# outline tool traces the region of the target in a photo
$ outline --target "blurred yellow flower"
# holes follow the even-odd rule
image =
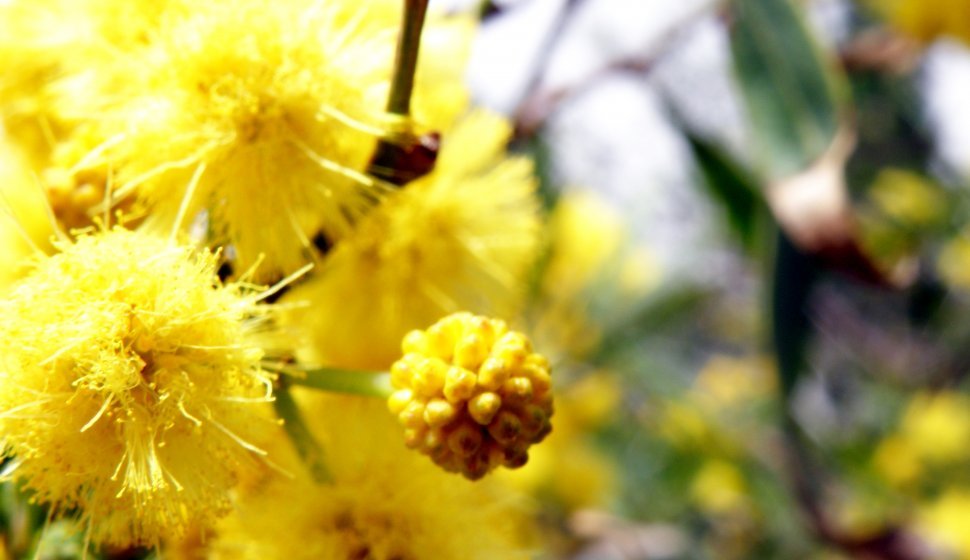
[[[433,11],[428,16],[422,36],[421,51],[415,77],[416,85],[412,101],[413,117],[419,127],[439,131],[450,130],[470,105],[470,93],[464,81],[465,74],[478,21],[470,14],[457,14],[444,16]],[[399,2],[391,0],[390,4],[394,9],[392,25],[399,24]]]
[[[561,356],[581,357],[600,344],[603,326],[594,315],[592,305],[609,297],[617,299],[616,306],[634,302],[659,285],[661,274],[655,256],[648,248],[629,244],[629,233],[618,212],[593,191],[586,189],[569,189],[559,198],[549,218],[546,236],[548,258],[540,280],[538,299],[532,311],[533,330],[537,341],[550,351],[555,362]]]
[[[318,484],[295,464],[295,479],[277,476],[242,494],[236,512],[225,521],[212,547],[211,558],[274,560],[369,558],[376,560],[410,559],[481,560],[525,559],[529,557],[523,545],[529,526],[525,513],[508,492],[486,482],[473,483],[445,473],[425,459],[405,449],[400,432],[379,401],[344,397],[318,397],[307,400],[308,420],[327,452],[333,484]]]
[[[654,428],[658,434],[682,450],[713,456],[734,456],[745,445],[752,442],[750,429],[758,427],[758,423],[747,412],[755,409],[755,405],[768,402],[774,391],[775,383],[774,366],[770,360],[760,355],[737,357],[716,354],[705,364],[686,393],[661,403]]]
[[[743,473],[732,463],[717,459],[709,459],[704,462],[695,474],[690,487],[691,498],[698,507],[707,514],[720,515],[736,513],[748,507],[747,486]]]
[[[718,452],[729,451],[734,448],[725,438],[723,434],[714,425],[710,416],[694,404],[686,401],[671,400],[662,403],[657,420],[656,430],[658,434],[675,446],[685,451],[706,452]]]
[[[466,116],[445,138],[435,170],[391,195],[359,223],[354,235],[338,243],[310,281],[289,293],[286,302],[307,302],[303,309],[295,309],[288,319],[296,328],[303,330],[310,341],[307,361],[347,368],[386,369],[399,355],[400,340],[408,331],[427,326],[443,316],[463,309],[503,317],[518,305],[524,295],[526,276],[535,259],[540,231],[539,205],[531,160],[503,155],[512,128],[504,118],[479,110]]]
[[[900,522],[900,513],[896,496],[888,497],[884,494],[877,491],[873,492],[871,487],[864,483],[854,483],[840,488],[838,492],[832,499],[833,504],[831,507],[833,522],[847,534],[854,535],[858,538],[872,537],[881,533],[888,524]]]
[[[574,297],[593,282],[598,276],[605,273],[606,264],[612,259],[625,241],[626,230],[616,211],[590,190],[569,190],[559,199],[549,220],[550,254],[545,273],[543,288],[561,298]]]
[[[970,230],[965,230],[954,236],[945,243],[938,257],[937,263],[937,270],[941,277],[949,286],[965,290],[970,289]]]
[[[910,487],[925,475],[928,467],[953,466],[970,458],[966,443],[970,437],[970,398],[956,392],[948,391],[935,393],[920,393],[913,396],[903,414],[896,430],[879,443],[872,458],[873,468],[891,485],[901,488]]]
[[[868,196],[884,214],[902,224],[914,227],[926,226],[940,221],[947,209],[946,193],[939,187],[920,175],[905,170],[889,168],[881,171],[870,188]]]
[[[561,420],[557,418],[557,428],[567,431],[584,432],[601,426],[616,419],[618,409],[623,405],[622,400],[624,387],[622,381],[615,373],[608,370],[597,370],[584,375],[561,390],[561,396],[557,397],[557,408],[563,413]]]
[[[898,434],[894,434],[881,441],[876,448],[873,458],[873,465],[875,469],[887,482],[896,487],[904,487],[917,481],[924,470],[920,455],[914,447],[911,440]]]
[[[264,352],[254,340],[265,328],[266,309],[256,303],[256,295],[240,285],[221,285],[215,275],[216,257],[150,235],[119,229],[82,235],[74,243],[58,243],[60,252],[39,262],[0,305],[0,448],[11,461],[6,477],[22,484],[57,514],[79,509],[92,542],[116,545],[157,544],[162,536],[177,535],[193,524],[203,524],[225,513],[236,474],[262,452],[248,442],[268,422],[265,404],[271,400],[271,377],[259,367]]]
[[[934,394],[919,394],[913,397],[903,416],[899,429],[899,434],[922,460],[932,463],[951,463],[970,457],[970,448],[967,444],[970,439],[970,397],[953,392],[942,392]]]
[[[966,0],[868,0],[872,6],[887,17],[891,23],[902,31],[920,40],[928,41],[943,35],[949,35],[970,43],[970,3]]]
[[[916,516],[916,531],[922,536],[951,554],[942,557],[948,557],[965,559],[970,557],[970,531],[966,531],[970,523],[970,490],[964,488],[952,487],[944,490],[941,495],[934,500],[919,507]]]
[[[756,400],[763,399],[774,392],[776,378],[772,361],[768,357],[760,356],[736,357],[725,355],[716,355],[709,360],[697,375],[690,392],[692,397],[712,411],[734,407],[743,407]]]

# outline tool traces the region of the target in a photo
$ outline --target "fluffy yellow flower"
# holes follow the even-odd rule
[[[239,2],[182,3],[169,9],[143,49],[134,49],[90,77],[82,74],[59,84],[61,110],[74,120],[96,114],[85,123],[103,143],[86,156],[92,166],[110,165],[116,171],[119,197],[135,192],[153,208],[152,220],[167,229],[179,213],[183,198],[190,198],[189,215],[208,208],[213,229],[232,242],[242,270],[265,254],[262,277],[291,272],[305,263],[310,238],[322,228],[330,235],[342,234],[376,195],[377,184],[362,174],[372,150],[384,101],[382,91],[393,58],[394,28],[376,28],[367,21],[368,7],[353,8],[351,3],[275,2],[268,0],[247,0]]]
[[[265,402],[270,400],[271,377],[259,368],[264,352],[254,341],[267,329],[266,311],[242,285],[221,285],[215,275],[216,257],[208,252],[195,252],[160,238],[121,229],[81,236],[73,243],[58,244],[61,252],[39,262],[0,305],[0,446],[15,466],[6,475],[33,491],[36,499],[63,513],[78,508],[93,542],[121,545],[156,543],[162,535],[182,533],[189,524],[208,522],[225,512],[237,472],[261,452],[246,441],[266,424]]]
[[[869,0],[875,9],[882,13],[898,28],[920,40],[930,40],[942,35],[951,35],[966,42],[970,40],[970,1],[966,0]]]
[[[73,171],[113,171],[119,198],[134,195],[151,209],[150,223],[166,230],[183,211],[192,216],[206,209],[212,235],[232,243],[238,271],[244,271],[264,256],[256,278],[275,278],[296,270],[315,254],[310,240],[320,232],[331,241],[345,235],[354,221],[377,200],[387,187],[364,173],[378,137],[386,131],[385,106],[401,6],[388,0],[363,3],[253,0],[196,3],[171,0],[154,26],[145,31],[145,41],[90,69],[65,76],[49,87],[56,93],[56,112],[65,121],[79,124],[62,151],[75,156],[57,164]],[[440,63],[419,74],[416,108],[419,118],[438,125],[452,118],[457,109],[447,103],[439,110],[428,106],[444,93],[461,89],[459,72]],[[457,32],[443,34],[457,39]]]
[[[474,481],[497,467],[519,468],[528,461],[528,447],[542,441],[550,431],[553,400],[549,364],[544,356],[532,352],[531,343],[523,334],[509,330],[504,322],[466,313],[457,313],[444,318],[423,331],[411,331],[401,344],[404,356],[391,367],[391,383],[395,391],[388,400],[388,406],[405,428],[405,444],[430,456],[434,462],[451,472],[457,472]]]
[[[214,559],[313,560],[375,559],[502,560],[528,558],[521,541],[527,521],[509,495],[486,483],[473,483],[449,475],[404,448],[399,431],[377,400],[346,397],[318,397],[312,404],[309,421],[327,451],[333,484],[316,484],[306,472],[298,469],[294,480],[276,477],[244,494],[234,514],[225,520],[209,556]]]
[[[339,243],[317,271],[317,278],[291,293],[288,301],[307,301],[307,307],[291,316],[293,324],[304,328],[312,344],[311,361],[348,368],[385,369],[399,356],[399,341],[410,330],[426,326],[443,316],[463,309],[494,315],[505,315],[524,292],[525,279],[537,252],[540,220],[531,160],[503,156],[511,128],[503,118],[482,111],[469,114],[444,140],[435,171],[390,196],[360,222],[354,235]]]

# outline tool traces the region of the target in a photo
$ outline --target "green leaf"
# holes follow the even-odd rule
[[[767,181],[790,176],[804,170],[824,152],[836,134],[845,94],[844,79],[817,46],[806,26],[802,15],[791,0],[735,0],[732,4],[734,24],[731,31],[731,44],[735,73],[748,111],[755,143],[757,164]]]
[[[810,256],[799,250],[783,232],[779,232],[774,267],[771,311],[772,337],[777,359],[781,394],[786,400],[791,397],[800,375],[806,368],[806,348],[812,327],[807,308],[810,294],[818,278],[818,270]]]
[[[764,223],[766,208],[759,192],[757,181],[745,170],[738,165],[726,154],[708,141],[688,133],[687,138],[699,170],[710,195],[724,210],[728,223],[745,249],[751,253],[755,252],[761,239],[761,227]]]
[[[327,465],[325,451],[308,427],[298,406],[286,386],[275,388],[273,405],[278,417],[283,421],[283,426],[298,454],[301,458],[314,480],[319,483],[328,483],[332,481],[332,476]]]

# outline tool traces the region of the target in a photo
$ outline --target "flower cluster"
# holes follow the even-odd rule
[[[400,31],[417,8],[397,0],[218,0],[202,3],[181,0],[15,0],[0,3],[0,181],[0,290],[0,483],[26,493],[56,524],[77,525],[85,543],[108,552],[139,547],[173,550],[199,545],[190,555],[221,558],[522,557],[502,499],[490,503],[491,491],[451,475],[406,448],[414,430],[402,431],[382,405],[402,335],[463,308],[492,315],[517,313],[541,245],[541,210],[533,162],[506,152],[513,126],[503,117],[471,107],[462,76],[473,18],[429,13],[417,39]],[[438,453],[438,463],[477,479],[494,466],[524,464],[528,447],[549,433],[552,401],[548,364],[501,321],[461,315],[450,318],[493,335],[477,350],[494,356],[486,363],[460,362],[481,377],[464,400],[445,403],[468,411],[422,434],[477,431],[452,460]],[[325,413],[298,396],[299,371],[338,371],[343,376],[371,375],[382,380],[370,405],[352,406],[324,400],[354,418]],[[385,150],[407,152],[415,138],[431,139],[420,174],[379,157]],[[410,74],[408,114],[390,109],[399,71]],[[33,535],[12,544],[11,555],[44,557],[45,539]],[[421,63],[406,69],[395,51],[420,47]],[[280,523],[303,530],[310,542],[281,540]],[[315,388],[345,393],[342,382],[322,376]],[[450,487],[449,500],[432,499],[431,489]],[[300,507],[280,514],[298,496]],[[478,542],[477,556],[462,546]]]
[[[543,440],[551,430],[550,418],[553,412],[549,363],[541,354],[533,353],[529,340],[519,332],[510,331],[504,322],[460,312],[444,318],[424,331],[411,331],[401,344],[405,355],[391,367],[391,382],[396,390],[387,403],[405,429],[405,440],[408,446],[418,449],[447,470],[460,473],[470,479],[478,479],[500,465],[510,468],[520,467],[526,463],[530,446]]]

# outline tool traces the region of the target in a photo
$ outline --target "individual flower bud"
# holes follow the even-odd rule
[[[498,394],[490,392],[486,392],[477,395],[468,402],[468,411],[474,421],[482,425],[487,425],[498,412],[502,404],[502,399]]]
[[[488,355],[490,347],[481,335],[475,332],[471,332],[463,337],[456,346],[454,360],[456,365],[473,371],[477,370]]]
[[[426,351],[426,338],[424,332],[417,330],[412,330],[402,339],[401,347],[404,354],[415,353],[421,354]]]
[[[478,372],[478,383],[482,386],[489,390],[496,390],[509,379],[510,372],[501,359],[491,357],[484,361]]]
[[[550,418],[553,412],[549,363],[545,357],[532,352],[531,343],[525,335],[509,330],[504,322],[467,313],[458,313],[444,318],[424,331],[413,331],[405,336],[401,346],[406,354],[391,367],[391,382],[395,392],[389,397],[388,406],[404,427],[406,446],[420,450],[448,472],[458,472],[472,480],[480,478],[498,466],[517,468],[527,463],[529,446],[541,441],[551,430]]]
[[[446,397],[450,402],[455,403],[466,401],[473,396],[477,384],[476,375],[468,370],[456,366],[452,366],[447,375],[444,389],[444,393]]]
[[[389,397],[388,404],[389,408],[393,414],[397,415],[404,411],[410,402],[414,397],[414,393],[409,389],[404,389],[395,392]]]
[[[425,407],[424,416],[425,423],[432,428],[438,428],[447,425],[450,421],[454,419],[457,414],[457,409],[446,400],[434,399]]]
[[[534,395],[533,385],[529,378],[523,377],[515,377],[507,380],[502,386],[508,402],[516,404],[525,404],[531,401]]]

